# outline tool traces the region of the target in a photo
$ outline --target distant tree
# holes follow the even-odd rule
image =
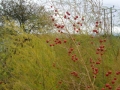
[[[44,27],[44,26],[51,27],[51,23],[50,25],[51,22],[49,18],[48,18],[50,13],[48,14],[45,9],[44,6],[41,6],[32,1],[28,0],[1,0],[0,5],[0,18],[2,22],[2,18],[3,16],[6,17],[9,21],[11,18],[17,21],[18,22],[19,22],[20,27],[22,27],[23,28],[25,32],[30,32],[31,30],[32,29],[36,27],[36,25],[37,25],[38,28],[38,25]],[[30,27],[28,31],[28,28],[25,28],[26,21],[28,26],[28,21],[30,25],[31,23],[31,29]],[[38,19],[42,18],[41,19],[43,18],[47,20],[42,21],[40,20]],[[37,19],[38,22],[38,20],[40,21],[37,23],[38,24],[34,23]]]

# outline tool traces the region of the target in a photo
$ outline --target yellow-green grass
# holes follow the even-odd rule
[[[83,61],[84,61],[86,65],[90,75],[93,84],[93,82],[94,82],[95,90],[101,90],[101,88],[105,86],[106,83],[110,83],[111,81],[115,76],[116,71],[120,71],[119,67],[120,59],[120,39],[117,37],[102,37],[102,36],[91,38],[91,36],[87,35],[72,35],[73,39],[75,38],[75,40],[73,43],[73,41],[70,37],[69,35],[62,35],[62,36],[57,34],[43,35],[37,35],[23,34],[16,36],[12,36],[9,42],[11,44],[7,44],[6,46],[7,48],[8,46],[7,53],[1,56],[5,61],[5,66],[1,62],[0,68],[1,66],[0,74],[1,72],[0,78],[1,82],[3,82],[0,86],[0,90],[88,90],[84,88],[88,86],[92,87],[91,86],[91,82],[89,81]],[[100,65],[94,65],[99,69],[99,73],[97,75],[96,79],[94,80],[92,70],[90,66],[90,58],[91,58],[96,62],[99,55],[96,54],[96,50],[100,44],[99,41],[101,39],[107,39],[105,40],[107,41],[102,44],[105,45],[105,50],[104,55],[101,57],[101,61],[102,60]],[[62,42],[62,44],[58,44],[54,46],[50,47],[50,44],[54,44],[54,39],[59,38]],[[113,90],[117,87],[119,86],[120,78],[119,76],[116,76],[117,80],[114,86],[113,85]],[[78,58],[78,59],[75,63],[72,59],[71,61],[71,56],[74,55],[75,53]],[[110,76],[106,77],[105,74],[110,70],[113,72]],[[69,56],[68,52],[70,48],[74,49],[72,53]],[[79,77],[74,76],[71,72],[77,72],[77,73]],[[46,40],[50,40],[49,43],[46,43]],[[67,40],[66,44],[65,42],[64,44],[63,40]],[[95,44],[91,44],[92,41]],[[74,43],[74,42],[76,43],[76,46]],[[5,56],[6,54],[6,58],[4,58]],[[80,53],[78,51],[79,49]],[[91,90],[93,89],[88,89]]]

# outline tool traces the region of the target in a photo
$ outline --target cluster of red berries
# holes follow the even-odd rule
[[[73,24],[73,28],[75,32],[76,30],[77,34],[81,29],[80,28],[81,25],[82,27],[82,23],[80,23],[77,19],[79,18],[77,15],[72,18],[75,20],[77,20],[76,23],[78,25]],[[56,22],[54,25],[58,30],[59,28],[58,32],[63,33],[61,29],[65,29],[64,28],[65,25],[56,24]],[[64,19],[70,19],[70,17],[72,17],[70,13],[67,11],[63,16]],[[51,18],[54,23],[55,21],[55,19],[52,15]],[[81,22],[84,21],[84,17],[82,17],[81,21],[80,19]],[[55,13],[59,13],[58,12],[57,8],[55,11],[54,9]]]
[[[108,76],[112,74],[112,71],[108,71],[106,74],[106,76]]]
[[[112,89],[112,86],[111,85],[107,83],[106,85],[105,83],[106,88],[108,88],[110,90]]]
[[[94,33],[98,34],[98,30],[93,30]]]
[[[95,26],[98,27],[98,21],[97,21]]]
[[[106,42],[106,39],[102,39],[104,40],[99,40],[100,44],[103,44],[101,43]]]
[[[76,55],[72,55],[72,59],[75,63],[78,59]]]
[[[104,45],[100,45],[97,49],[96,54],[98,54],[103,55],[103,54],[105,50],[104,48],[106,47]]]
[[[96,78],[96,76],[99,72],[99,70],[96,65],[99,65],[101,63],[101,59],[98,58],[98,61],[93,61],[92,57],[91,59],[90,57],[90,62],[91,68],[93,72],[93,77]]]
[[[73,48],[69,48],[68,53],[68,55],[71,55],[71,59],[75,62],[79,59],[78,58],[75,53],[73,56],[72,53],[74,49]]]
[[[58,44],[66,43],[68,41],[66,40],[61,40],[58,38],[55,39],[53,44],[50,44],[50,46],[54,46]],[[46,40],[46,43],[49,43],[50,41],[51,40]]]
[[[64,25],[58,24],[55,23],[54,26],[59,29],[63,29],[64,27]]]
[[[79,78],[78,73],[74,71],[70,73],[72,74],[71,75],[75,76],[75,77]]]
[[[66,14],[70,16],[70,14],[67,10]]]
[[[69,56],[73,51],[74,49],[73,48],[69,48],[68,52]]]
[[[90,62],[91,68],[93,72],[93,76],[95,79],[98,73],[99,73],[99,69],[97,68],[99,64],[101,64],[102,59],[100,58],[99,57],[98,55],[98,57],[97,61],[95,61],[91,58],[90,57]],[[103,42],[106,42],[106,39],[101,40],[103,39],[99,40],[100,45],[99,46],[96,50],[96,54],[99,55],[101,55],[102,56],[104,54],[105,50],[105,45],[104,47]],[[91,38],[93,39],[93,35]],[[108,72],[109,74],[111,73],[109,72]],[[97,22],[96,21],[96,23],[97,23]],[[96,31],[95,30],[95,32],[96,32]],[[92,43],[93,45],[93,42]]]
[[[100,45],[96,50],[96,54],[103,55],[105,50],[105,45],[104,47],[103,42],[106,42],[106,39],[101,40],[103,39],[99,40]],[[91,42],[92,46],[94,42]],[[93,39],[93,35],[91,38]]]
[[[117,77],[114,77],[112,81],[111,80],[111,85],[110,83],[106,83],[105,86],[106,87],[101,89],[102,90],[107,90],[105,88],[109,88],[107,89],[112,90],[112,86],[114,85],[117,79]],[[112,71],[109,71],[105,74],[107,77],[112,74]],[[117,74],[115,75],[120,75],[120,71],[119,71],[115,73]],[[115,90],[120,90],[120,87],[119,87]]]
[[[96,21],[95,26],[96,29],[93,30],[94,33],[98,34],[99,33],[97,29],[100,28],[98,27],[100,23],[101,25],[101,20],[100,22]]]
[[[70,12],[69,14],[68,10],[64,16],[64,19],[70,19],[69,15],[70,17]],[[66,16],[66,14],[67,14],[67,15]]]
[[[56,19],[52,16],[51,15],[51,19],[54,23],[55,20]]]
[[[78,16],[76,16],[75,15],[74,20],[77,20],[78,18]]]
[[[96,77],[99,72],[99,68],[97,66],[101,64],[102,59],[98,58],[98,59],[99,60],[95,61],[92,59],[90,59],[90,63],[93,74],[93,77],[96,78]],[[82,17],[81,21],[80,23],[78,20],[79,17],[78,16],[74,16],[72,19],[76,20],[75,23],[74,22],[72,26],[74,31],[79,32],[81,27],[79,26],[82,26],[82,22],[81,24],[82,21],[84,21],[84,17]],[[103,55],[105,50],[105,46],[102,44],[107,41],[105,40],[107,39],[101,39],[103,40],[99,40],[100,45],[99,46],[98,48],[97,46],[96,53],[97,55],[101,55],[101,56]],[[115,84],[115,83],[117,79],[115,76],[112,81],[110,83],[106,83],[104,87],[105,88],[100,89],[103,90],[107,90],[105,89],[109,90],[107,89],[111,90],[113,89],[112,85]],[[77,54],[73,54],[74,49],[73,48],[69,48],[68,53],[71,57],[71,58],[75,63],[78,59],[79,58],[75,55]],[[54,46],[58,44],[66,43],[67,42],[66,40],[62,40],[58,38],[55,39],[53,44],[50,44],[50,46]],[[62,30],[63,28],[64,30],[65,25],[61,24],[59,24],[55,23],[54,25],[58,30],[58,32],[63,33]],[[95,23],[95,30],[94,28],[93,33],[97,34],[99,33],[98,29],[99,31],[99,25],[102,23],[97,21]],[[67,11],[63,16],[64,19],[70,19],[71,15],[70,17],[71,14]],[[79,78],[79,76],[77,72],[76,71],[72,71],[74,72],[71,72],[71,76],[72,75]],[[108,71],[105,75],[107,77],[109,77],[112,73],[112,71]],[[54,22],[55,20],[55,18],[51,16],[52,21]],[[120,75],[120,71],[119,71],[115,73],[117,74],[115,75]],[[115,90],[120,90],[120,87],[119,87]],[[48,40],[45,42],[49,43],[50,41]],[[63,81],[59,81],[59,84],[63,83],[61,82]],[[59,10],[55,10],[56,14],[58,11]],[[55,67],[55,64],[52,65]],[[89,86],[88,88],[90,88]],[[92,43],[93,45],[93,42]]]

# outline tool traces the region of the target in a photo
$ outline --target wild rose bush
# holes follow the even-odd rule
[[[82,6],[81,2],[79,2],[75,1],[64,4],[65,3],[61,1],[59,2],[50,2],[52,3],[50,7],[54,14],[55,15],[51,16],[51,20],[55,23],[53,25],[55,28],[56,38],[52,40],[49,39],[46,41],[50,47],[56,48],[60,47],[66,54],[70,60],[66,65],[68,67],[61,65],[57,61],[56,63],[58,63],[57,66],[54,62],[53,67],[59,68],[60,72],[64,72],[64,75],[60,80],[58,83],[61,85],[60,88],[72,90],[81,90],[79,89],[86,90],[120,90],[119,81],[120,70],[113,70],[111,66],[107,65],[108,60],[105,61],[106,57],[109,57],[108,52],[108,43],[111,41],[107,38],[109,37],[104,37],[100,34],[104,33],[105,35],[105,30],[103,30],[103,24],[102,15],[99,13],[103,12],[101,10],[102,5],[101,3],[96,1],[92,2],[93,1],[87,1],[85,6],[85,2],[84,3],[84,7],[79,7],[78,4]],[[89,37],[88,41],[84,39],[84,43],[87,44],[87,47],[81,46],[85,44],[81,44],[82,40],[80,42],[77,36],[81,35]],[[84,57],[86,56],[82,54],[84,51],[84,54],[88,54],[89,57]],[[89,10],[90,6],[91,8],[93,10]],[[86,6],[89,2],[89,6]]]

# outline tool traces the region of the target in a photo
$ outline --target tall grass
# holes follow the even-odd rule
[[[63,37],[62,38],[58,36],[57,38],[67,40],[67,42],[60,45],[50,46],[48,45],[53,43],[52,40],[57,36],[55,35],[37,35],[39,36],[34,35],[22,34],[24,35],[20,35],[12,37],[9,46],[7,50],[8,55],[7,56],[4,60],[6,61],[4,66],[3,67],[1,62],[1,67],[0,74],[1,72],[0,81],[2,82],[0,85],[0,89],[3,90],[79,90],[80,87],[82,89],[80,90],[85,90],[85,86],[90,86],[90,82],[87,79],[87,77],[85,69],[80,62],[80,58],[75,62],[72,60],[68,52],[69,48],[73,47],[74,48],[73,52],[73,56],[75,54],[79,57],[74,45],[70,39],[71,38]],[[99,72],[100,72],[94,82],[95,88],[96,90],[100,90],[101,88],[105,86],[106,83],[110,83],[115,76],[117,80],[113,86],[114,89],[118,87],[119,86],[120,78],[119,76],[117,76],[116,77],[116,71],[120,71],[119,68],[120,59],[119,61],[120,53],[120,44],[119,39],[113,36],[114,37],[108,38],[107,37],[106,42],[105,44],[106,50],[102,58],[103,62],[99,65],[95,67],[99,68]],[[76,42],[79,44],[79,48],[86,65],[88,69],[89,67],[89,72],[92,79],[92,71],[90,62],[90,58],[92,58],[95,63],[97,60],[96,52],[95,47],[99,44],[98,40],[99,38],[103,38],[104,40],[104,37],[95,37],[91,40],[91,36],[87,35],[75,35],[72,37],[76,38]],[[108,77],[105,76],[106,72],[108,72],[110,70],[112,71],[112,75]],[[50,42],[46,44],[46,40],[48,40],[49,38]],[[90,43],[93,41],[95,45],[96,46],[94,46]],[[77,76],[76,76],[71,73],[77,73]]]

